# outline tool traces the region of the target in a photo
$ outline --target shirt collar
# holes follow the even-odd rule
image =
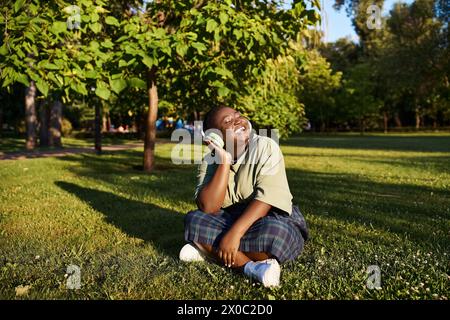
[[[230,167],[234,172],[237,172],[241,164],[244,160],[244,159],[248,158],[249,150],[251,148],[251,144],[256,140],[257,136],[257,134],[253,132],[250,133],[249,141],[244,152],[240,155],[240,157],[233,162]]]

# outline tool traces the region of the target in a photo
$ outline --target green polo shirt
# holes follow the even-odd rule
[[[237,203],[247,203],[254,199],[257,199],[273,206],[289,214],[292,214],[292,196],[290,192],[285,169],[284,159],[280,148],[276,142],[268,137],[258,135],[252,132],[247,149],[237,160],[236,163],[231,165],[229,179],[226,194],[222,208],[226,208]],[[201,190],[212,178],[217,168],[218,164],[213,162],[213,158],[210,152],[206,154],[198,168],[197,181],[194,197],[195,200]]]

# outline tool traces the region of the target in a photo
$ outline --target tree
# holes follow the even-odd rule
[[[110,95],[110,87],[114,82],[108,68],[104,68],[112,56],[112,49],[114,45],[108,36],[110,32],[100,33],[105,26],[112,28],[118,24],[114,17],[106,16],[105,2],[101,0],[86,0],[80,1],[80,7],[71,5],[63,0],[52,2],[37,0],[28,1],[18,0],[14,1],[7,1],[1,10],[0,23],[3,31],[2,44],[0,48],[0,63],[2,87],[10,87],[15,83],[21,83],[27,87],[34,83],[43,97],[51,97],[53,101],[53,131],[54,135],[52,139],[58,144],[60,133],[54,133],[59,130],[61,101],[66,103],[77,97],[92,95],[91,87],[99,98],[107,100]]]
[[[382,101],[374,95],[376,84],[373,78],[373,66],[367,63],[359,63],[351,69],[347,78],[343,82],[343,91],[340,98],[341,100],[339,104],[348,106],[347,107],[349,119],[355,120],[358,124],[360,129],[360,133],[363,135],[369,122],[378,118],[380,109],[382,106]]]
[[[27,87],[25,95],[25,99],[26,131],[27,135],[26,142],[26,149],[31,150],[35,148],[36,142],[36,128],[37,124],[36,109],[36,86],[34,81],[31,81],[29,86]]]
[[[431,104],[427,103],[437,88],[448,82],[448,57],[445,53],[441,22],[435,18],[434,1],[430,0],[418,0],[410,5],[400,4],[395,5],[387,22],[392,36],[385,54],[386,63],[392,66],[390,77],[394,77],[395,81],[391,81],[392,85],[398,90],[406,93],[412,97],[412,110],[415,115],[415,125],[417,129],[421,126],[421,120],[426,111],[426,106]]]
[[[349,69],[358,62],[361,56],[361,47],[347,38],[341,38],[331,43],[323,43],[319,48],[321,55],[330,63],[333,70],[338,71],[345,73]]]
[[[253,81],[246,86],[236,104],[236,108],[252,120],[255,128],[277,129],[280,137],[285,137],[293,133],[301,131],[303,125],[306,121],[304,107],[299,97],[299,78],[300,72],[292,55],[280,56],[276,59],[269,59],[263,72]]]
[[[353,26],[357,35],[358,35],[363,54],[363,55],[370,56],[374,46],[379,46],[378,42],[380,41],[379,33],[383,31],[383,20],[381,14],[381,10],[385,0],[335,0],[334,6],[338,11],[343,7],[345,7],[348,16],[351,17]]]
[[[339,110],[336,109],[336,103],[335,99],[337,91],[340,87],[341,83],[342,72],[333,72],[329,62],[316,50],[307,51],[303,49],[305,57],[305,62],[301,69],[301,74],[299,78],[299,82],[301,88],[299,93],[301,101],[305,104],[306,114],[307,117],[315,128],[319,127],[321,131],[325,131],[329,124],[330,120],[338,118]]]
[[[242,84],[249,79],[263,72],[266,61],[284,53],[288,46],[289,39],[295,37],[298,31],[315,22],[318,17],[314,9],[307,10],[305,1],[294,1],[292,10],[285,10],[281,8],[282,1],[260,1],[248,2],[227,0],[225,1],[155,1],[147,3],[147,10],[143,13],[138,13],[123,23],[124,36],[118,39],[125,54],[120,59],[118,63],[129,76],[128,81],[131,86],[145,87],[141,79],[146,79],[147,92],[149,97],[144,150],[144,170],[150,172],[154,166],[155,124],[160,88],[167,88],[168,83],[174,86],[175,101],[182,106],[193,106],[192,102],[203,103],[202,109],[224,101],[230,103],[237,100]],[[318,1],[313,1],[314,5],[318,6]],[[190,107],[196,111],[199,107]]]

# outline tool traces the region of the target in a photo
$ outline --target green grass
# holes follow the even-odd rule
[[[186,212],[195,208],[192,198],[195,183],[196,165],[176,165],[169,161],[173,144],[157,145],[157,166],[154,174],[146,175],[137,169],[141,164],[141,152],[137,149],[101,155],[83,154],[63,157],[0,162],[0,298],[55,299],[345,299],[447,299],[449,295],[450,201],[450,134],[400,135],[372,135],[300,136],[281,142],[293,197],[309,223],[311,238],[301,256],[294,262],[283,266],[281,288],[266,289],[222,267],[208,263],[185,264],[177,260],[177,252],[183,244],[183,217]],[[81,266],[81,290],[68,290],[66,286],[65,269],[71,264]],[[381,290],[366,289],[366,270],[369,265],[378,265],[381,269]],[[29,285],[28,294],[16,297],[15,287]]]
[[[0,138],[0,155],[12,153],[17,152],[24,152],[31,153],[35,151],[25,151],[25,138],[16,136],[15,134],[7,134]],[[94,138],[79,139],[72,137],[63,137],[62,140],[63,148],[79,148],[94,147]],[[102,137],[102,146],[113,145],[126,144],[132,142],[136,142],[136,140],[127,139],[118,136],[114,137]],[[49,147],[38,147],[34,150],[39,151],[43,151],[52,150],[55,148]]]

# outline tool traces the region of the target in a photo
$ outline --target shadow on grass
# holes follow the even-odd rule
[[[318,148],[352,149],[390,151],[404,151],[427,152],[450,152],[450,135],[429,136],[411,135],[402,136],[398,135],[377,136],[339,135],[327,136],[323,135],[304,135],[293,137],[286,140],[281,140],[280,143],[283,146],[292,146]]]
[[[170,158],[155,156],[155,169],[150,173],[146,173],[142,171],[142,152],[137,150],[124,150],[126,151],[104,153],[101,157],[94,154],[83,154],[67,156],[57,159],[71,163],[77,163],[80,165],[70,165],[68,170],[81,177],[86,177],[98,181],[99,184],[107,185],[124,193],[140,198],[149,198],[156,201],[168,201],[174,206],[180,205],[186,207],[187,203],[194,205],[193,197],[196,180],[197,169],[197,165],[177,165],[172,163]]]
[[[294,200],[306,214],[306,220],[311,215],[360,225],[407,237],[426,246],[449,246],[448,231],[450,196],[449,191],[423,186],[417,186],[406,183],[398,184],[376,182],[359,175],[349,174],[336,174],[306,171],[288,167],[287,171],[290,187]],[[108,201],[91,200],[97,205],[98,210],[111,217],[110,221],[131,235],[156,243],[173,255],[182,241],[182,214],[169,210],[163,209],[149,202],[167,203],[172,207],[186,208],[194,205],[192,197],[195,185],[196,165],[174,165],[168,157],[156,157],[156,169],[150,175],[137,170],[142,162],[142,152],[134,150],[128,150],[109,155],[99,156],[88,154],[60,158],[64,161],[77,162],[81,165],[72,166],[68,169],[79,176],[86,177],[115,189],[134,198],[142,199],[147,203],[133,201],[110,194],[105,195],[101,191],[79,188],[71,188],[88,200],[97,194]],[[165,218],[166,214],[179,217],[180,222],[174,222],[176,236],[170,237],[172,230],[168,224],[171,218]],[[111,209],[112,214],[105,211],[116,202],[120,205]],[[328,232],[325,230],[310,230],[313,232]],[[128,204],[136,209],[129,211]],[[170,241],[174,241],[177,245],[171,246]],[[152,214],[158,219],[151,219]],[[158,227],[159,220],[163,223]],[[144,221],[140,220],[142,214]],[[131,211],[141,212],[136,214]]]
[[[326,218],[331,218],[349,223],[357,223],[410,238],[416,241],[420,241],[422,245],[440,245],[444,247],[450,244],[447,236],[450,214],[447,210],[450,206],[450,195],[448,191],[438,190],[427,187],[404,184],[392,184],[375,182],[356,175],[313,172],[287,168],[287,172],[292,193],[306,212]]]
[[[396,157],[390,156],[382,157],[378,154],[369,154],[355,155],[350,152],[348,153],[331,154],[329,155],[321,153],[303,153],[283,152],[283,155],[294,158],[300,158],[304,159],[308,158],[312,161],[316,161],[316,158],[323,158],[323,157],[347,159],[354,162],[359,162],[367,166],[373,164],[388,165],[394,168],[398,167],[410,169],[418,169],[432,172],[434,174],[440,174],[445,173],[450,174],[450,156],[432,155],[426,155],[419,157],[414,156],[402,157]]]
[[[80,186],[72,183],[61,181],[56,181],[55,184],[62,189],[76,196],[82,201],[88,204],[97,211],[105,215],[106,222],[110,223],[123,231],[133,237],[139,238],[151,243],[163,253],[173,257],[177,255],[184,242],[184,237],[183,233],[184,227],[183,223],[184,215],[180,213],[151,204],[129,199],[107,192]]]
[[[110,189],[126,195],[126,198],[113,193],[84,187],[70,183],[61,181],[55,182],[59,187],[75,195],[81,200],[89,204],[96,210],[104,214],[107,222],[112,224],[131,236],[139,238],[152,243],[165,254],[175,258],[184,242],[184,227],[183,220],[190,203],[194,204],[192,198],[195,184],[196,166],[181,166],[171,163],[170,159],[155,156],[156,165],[154,171],[149,174],[142,171],[142,152],[138,150],[124,150],[116,152],[106,152],[101,156],[93,154],[85,154],[71,155],[59,158],[58,160],[70,163],[68,170],[80,177],[95,181],[100,185],[106,185]],[[163,208],[157,204],[167,203],[170,207],[186,208],[179,211]]]

